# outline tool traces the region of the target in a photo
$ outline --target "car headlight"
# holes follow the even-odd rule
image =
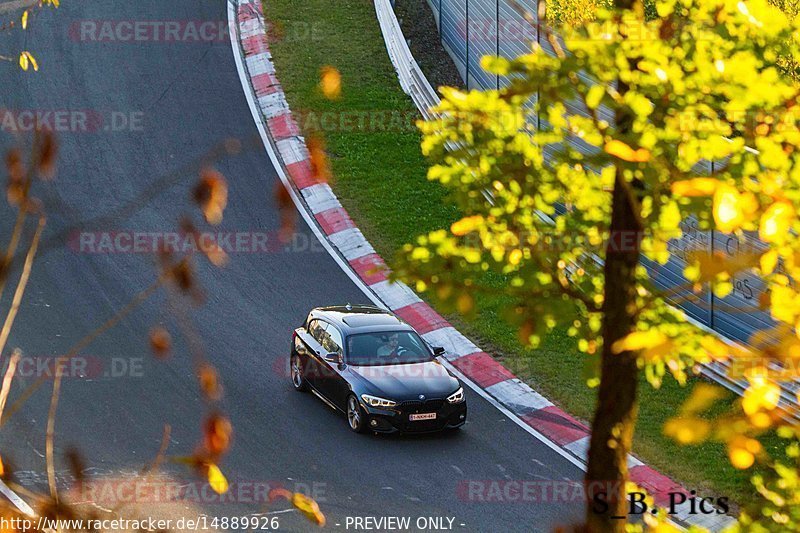
[[[372,407],[392,407],[396,405],[396,402],[391,400],[386,399],[365,394],[362,394],[361,397],[364,402],[368,405]]]
[[[451,395],[447,397],[447,401],[454,404],[463,402],[465,398],[464,395],[463,387],[459,387],[459,389]]]

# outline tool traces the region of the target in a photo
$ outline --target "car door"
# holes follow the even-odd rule
[[[322,380],[320,392],[326,396],[335,406],[345,409],[346,398],[349,391],[347,383],[342,374],[344,369],[344,365],[340,365],[339,361],[343,360],[343,338],[342,334],[335,325],[326,322],[325,327],[325,333],[322,344],[323,349],[322,358],[324,380]],[[329,360],[325,357],[332,354],[338,355],[338,360]]]
[[[305,364],[303,374],[305,378],[314,388],[318,388],[320,373],[322,371],[321,364],[321,358],[324,352],[321,342],[324,335],[325,326],[325,322],[318,319],[313,319],[308,322],[307,328],[298,330],[298,337],[302,342],[303,347],[297,350],[300,354],[302,348],[305,354],[301,353],[301,358]]]

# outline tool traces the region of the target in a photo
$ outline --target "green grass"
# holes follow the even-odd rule
[[[412,101],[402,92],[384,46],[372,3],[367,0],[265,0],[266,19],[289,28],[293,25],[312,25],[319,40],[304,42],[277,42],[272,49],[279,76],[293,110],[322,112],[377,111],[414,112]],[[444,188],[426,180],[426,162],[419,151],[420,134],[409,130],[389,133],[327,131],[325,135],[335,178],[332,185],[340,200],[381,256],[390,260],[401,246],[421,233],[447,226],[459,217],[458,210],[447,202]],[[516,331],[501,320],[502,311],[511,302],[506,296],[477,296],[478,315],[467,319],[447,314],[451,321],[538,390],[578,418],[591,421],[596,393],[587,387],[583,378],[584,360],[572,340],[559,330],[545,339],[539,349],[527,349],[518,342]],[[748,473],[737,471],[728,464],[722,445],[710,444],[688,448],[680,447],[661,433],[664,422],[676,412],[690,391],[669,380],[657,392],[642,380],[640,413],[635,435],[634,452],[651,465],[683,482],[689,488],[710,490],[742,504],[756,497],[748,481]],[[333,65],[343,74],[343,99],[333,102],[324,99],[317,88],[320,67]],[[778,439],[767,439],[766,447],[778,446]]]

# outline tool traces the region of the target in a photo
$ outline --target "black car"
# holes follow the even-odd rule
[[[311,311],[304,325],[293,332],[290,367],[293,386],[300,391],[309,390],[333,408],[346,414],[350,428],[355,432],[410,433],[438,431],[462,426],[466,419],[466,401],[462,384],[435,357],[445,352],[443,348],[429,346],[413,328],[393,314],[373,306],[347,306],[318,307]]]

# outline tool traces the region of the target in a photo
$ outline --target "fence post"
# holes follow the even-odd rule
[[[500,14],[500,10],[499,6],[500,0],[496,0],[496,36],[496,56],[499,57],[500,55],[500,22],[499,18]],[[500,88],[500,76],[496,74],[496,89],[499,90]]]
[[[539,1],[541,0],[536,0],[536,6],[535,25],[534,29],[536,37],[537,44],[541,47],[540,33],[541,27],[541,23],[539,17],[540,10],[539,9]],[[536,128],[537,132],[541,130],[540,112],[536,112]],[[536,105],[539,106],[541,94],[539,89],[537,85],[536,98]]]
[[[466,32],[466,51],[465,74],[465,79],[466,89],[469,90],[470,60],[470,23],[469,0],[466,0],[465,12]]]
[[[715,328],[715,296],[713,288],[713,283],[708,283],[708,289],[710,302],[709,303],[709,316],[708,325],[713,331]],[[713,224],[710,231],[710,247],[709,254],[713,257],[715,250],[715,229]],[[710,163],[710,171],[711,175],[714,175],[714,163],[713,159]]]

